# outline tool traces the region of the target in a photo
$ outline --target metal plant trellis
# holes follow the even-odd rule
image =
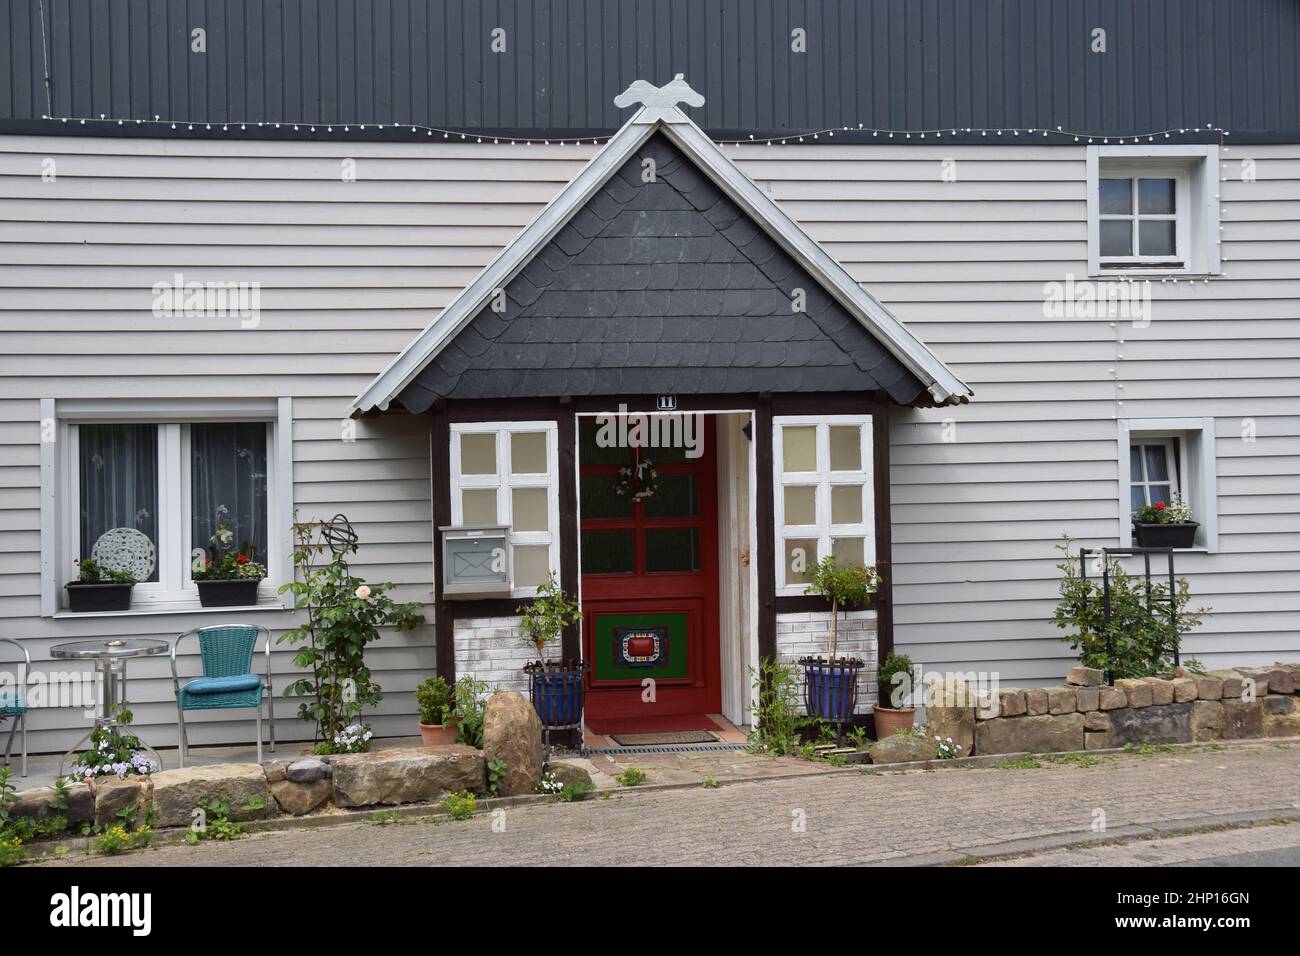
[[[1099,552],[1101,556],[1101,573],[1103,589],[1103,609],[1105,625],[1105,639],[1108,662],[1113,652],[1110,624],[1112,616],[1110,581],[1110,558],[1140,556],[1143,560],[1143,576],[1145,584],[1146,605],[1149,612],[1152,608],[1152,603],[1167,603],[1153,597],[1151,555],[1166,555],[1169,590],[1167,601],[1172,649],[1175,667],[1180,666],[1180,636],[1177,623],[1177,593],[1174,560],[1174,549],[1170,547],[1144,547],[1114,548],[1108,547],[1099,549],[1081,548],[1079,552],[1080,572],[1083,582],[1088,583],[1088,556]],[[1105,678],[1108,683],[1112,682],[1113,674],[1107,669]]]

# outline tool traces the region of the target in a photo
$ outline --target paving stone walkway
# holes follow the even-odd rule
[[[1293,812],[1300,808],[1300,743],[1262,743],[1221,749],[1113,756],[1092,767],[1061,762],[1036,769],[959,769],[865,774],[852,769],[817,776],[777,777],[722,786],[649,791],[626,790],[578,804],[542,804],[505,809],[501,833],[494,830],[491,814],[463,821],[347,825],[261,834],[233,843],[165,847],[115,858],[64,857],[47,865],[137,866],[158,865],[248,866],[362,864],[394,866],[523,864],[698,865],[858,864],[917,861],[941,851],[960,853],[1014,841],[1074,834],[1087,839],[1101,809],[1111,833],[1126,826],[1201,822],[1214,815]]]

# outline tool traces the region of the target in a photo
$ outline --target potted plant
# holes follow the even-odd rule
[[[1191,509],[1184,504],[1180,495],[1175,493],[1168,504],[1159,501],[1139,509],[1134,518],[1134,534],[1139,547],[1189,548],[1193,546],[1199,523],[1192,520]]]
[[[116,611],[129,609],[132,589],[136,581],[129,573],[109,568],[91,558],[87,558],[74,562],[78,569],[78,578],[65,585],[69,598],[69,609],[76,612],[97,611]]]
[[[827,658],[812,656],[801,658],[799,662],[804,669],[807,711],[809,715],[840,724],[851,721],[856,707],[859,670],[865,665],[860,658],[837,658],[838,615],[841,609],[865,606],[879,587],[880,578],[875,568],[852,564],[838,566],[834,557],[829,555],[813,566],[810,581],[804,593],[829,599],[831,606],[831,623]]]
[[[456,743],[458,733],[458,721],[454,714],[455,706],[453,690],[441,676],[427,678],[417,687],[415,693],[420,713],[419,724],[422,741],[425,746]]]
[[[544,727],[549,728],[574,727],[580,725],[585,701],[585,675],[590,666],[587,662],[546,660],[544,654],[546,646],[558,640],[564,628],[581,620],[581,612],[576,602],[567,595],[552,576],[538,588],[538,595],[521,616],[520,631],[523,642],[537,652],[537,660],[524,666],[529,678],[531,699]]]
[[[878,670],[878,692],[880,702],[888,701],[895,706],[888,707],[877,704],[873,710],[877,740],[883,740],[900,731],[906,731],[913,727],[916,709],[912,704],[912,662],[909,657],[891,651],[880,664]]]
[[[222,522],[210,539],[211,558],[196,560],[191,574],[198,588],[201,605],[205,607],[222,607],[251,606],[257,603],[258,584],[266,577],[266,568],[254,560],[255,549],[245,541],[237,550],[229,548],[233,533]]]

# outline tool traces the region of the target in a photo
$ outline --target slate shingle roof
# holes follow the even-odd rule
[[[657,132],[636,152],[506,287],[504,312],[485,305],[401,393],[400,401],[411,412],[424,412],[437,397],[456,399],[554,396],[884,390],[898,403],[910,403],[924,391],[924,385],[662,135]],[[642,183],[643,160],[654,159],[655,180]],[[801,313],[791,308],[795,289],[803,289],[807,300]]]

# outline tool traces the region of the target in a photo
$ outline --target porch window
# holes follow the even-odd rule
[[[874,499],[872,483],[872,424],[870,416],[779,416],[774,419],[774,453],[777,542],[777,593],[781,595],[803,595],[812,565],[827,555],[833,555],[839,564],[874,564]]]
[[[167,403],[138,402],[120,411],[115,403],[58,403],[60,463],[50,469],[62,532],[58,559],[50,568],[48,614],[63,604],[62,584],[75,574],[74,560],[88,559],[100,538],[111,529],[131,529],[153,544],[154,567],[132,591],[133,610],[182,610],[199,602],[191,564],[210,555],[210,540],[221,525],[231,532],[231,545],[249,553],[269,570],[261,589],[263,600],[270,600],[286,576],[287,546],[271,530],[281,520],[288,522],[288,475],[277,476],[288,456],[288,437],[276,399],[267,401],[265,418],[253,418],[241,407],[244,420],[226,420],[222,408],[191,408],[198,413],[188,422],[147,417],[165,410]]]
[[[558,493],[557,469],[558,451],[558,427],[554,421],[529,422],[453,423],[451,427],[451,490],[453,525],[509,525],[514,569],[513,594],[522,597],[535,596],[537,587],[551,575],[559,578]]]

